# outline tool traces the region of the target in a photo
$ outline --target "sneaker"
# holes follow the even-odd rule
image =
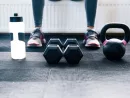
[[[30,47],[41,47],[43,46],[41,45],[46,43],[46,41],[43,34],[42,33],[40,29],[36,29],[31,33],[29,41],[27,42],[27,46]]]
[[[98,36],[97,38],[98,34],[94,31],[92,30],[88,30],[86,34],[85,35],[84,41],[83,42],[86,48],[87,47],[92,47],[99,48],[100,46],[100,44],[98,40]]]

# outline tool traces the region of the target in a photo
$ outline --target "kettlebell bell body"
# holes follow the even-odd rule
[[[121,59],[124,55],[126,51],[126,47],[125,49],[127,43],[129,42],[130,36],[130,31],[128,27],[126,25],[122,24],[108,24],[106,25],[105,25],[101,31],[101,40],[103,44],[103,53],[107,59],[112,60],[117,60]],[[120,28],[124,30],[125,34],[124,39],[122,40],[114,38],[107,40],[106,37],[106,31],[111,28]]]
[[[126,51],[125,46],[121,40],[117,39],[111,39],[107,41],[107,42],[103,47],[103,52],[107,59],[112,60],[114,60],[122,58],[124,56],[125,52]]]

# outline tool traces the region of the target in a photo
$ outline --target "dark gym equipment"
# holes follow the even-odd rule
[[[67,39],[64,44],[65,49],[63,55],[64,53],[64,56],[66,60],[69,64],[78,64],[81,59],[83,56],[83,54],[80,48],[77,40],[75,39]]]
[[[59,40],[61,39],[55,38],[51,39],[50,39],[45,50],[43,55],[48,63],[51,64],[57,64],[63,56],[65,57],[66,61],[70,64],[78,64],[81,59],[83,56],[83,54],[80,48],[77,40],[75,39],[67,39],[64,44],[63,46],[62,42]],[[62,51],[63,49],[64,51],[64,52]]]
[[[63,49],[63,45],[60,39],[58,38],[51,38],[48,43],[47,45],[52,44],[59,45],[61,49],[62,47]]]
[[[103,44],[103,52],[107,59],[112,60],[117,60],[121,59],[124,55],[126,50],[125,47],[128,42],[129,42],[130,38],[130,32],[129,27],[124,24],[112,23],[114,24],[109,24],[105,25],[101,31],[100,38],[101,36],[101,41]],[[122,40],[116,38],[108,39],[110,40],[106,39],[106,31],[111,28],[116,28],[123,29],[125,33],[124,39]]]
[[[68,45],[79,45],[78,41],[76,40],[78,39],[72,38],[67,38],[63,46],[64,46],[65,49]]]
[[[69,64],[78,64],[82,57],[83,57],[83,53],[81,51],[80,47],[77,45],[68,45],[64,52],[64,56],[66,60]]]
[[[58,45],[51,44],[47,46],[45,50],[43,55],[46,60],[48,64],[57,64],[59,62],[63,55],[62,51],[59,45]]]
[[[51,39],[50,39],[44,52],[43,55],[47,62],[47,63],[52,64],[57,64],[59,62],[63,55],[63,53],[61,49],[62,46],[63,48],[62,42],[59,40],[61,39],[55,38]]]

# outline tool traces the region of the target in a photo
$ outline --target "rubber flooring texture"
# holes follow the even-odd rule
[[[27,50],[27,57],[25,60],[21,61],[16,61],[11,59],[10,57],[9,46],[9,42],[10,41],[3,37],[1,38],[0,39],[0,73],[0,98],[129,98],[130,94],[130,45],[128,44],[126,53],[122,60],[118,61],[110,61],[105,58],[102,52],[102,48],[96,50],[92,49],[93,50],[84,48],[81,44],[81,48],[83,52],[84,56],[79,65],[75,66],[72,66],[66,63],[66,62],[63,58],[59,64],[53,66],[49,66],[46,62],[42,55],[43,51],[41,48],[39,52],[37,49],[29,50]],[[79,42],[81,43],[81,41],[79,38]],[[3,50],[6,49],[8,50]]]

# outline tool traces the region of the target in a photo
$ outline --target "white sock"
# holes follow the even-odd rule
[[[93,28],[89,28],[88,26],[87,30],[91,30],[95,31],[95,29]]]
[[[35,29],[40,29],[41,31],[41,27],[35,27]]]

